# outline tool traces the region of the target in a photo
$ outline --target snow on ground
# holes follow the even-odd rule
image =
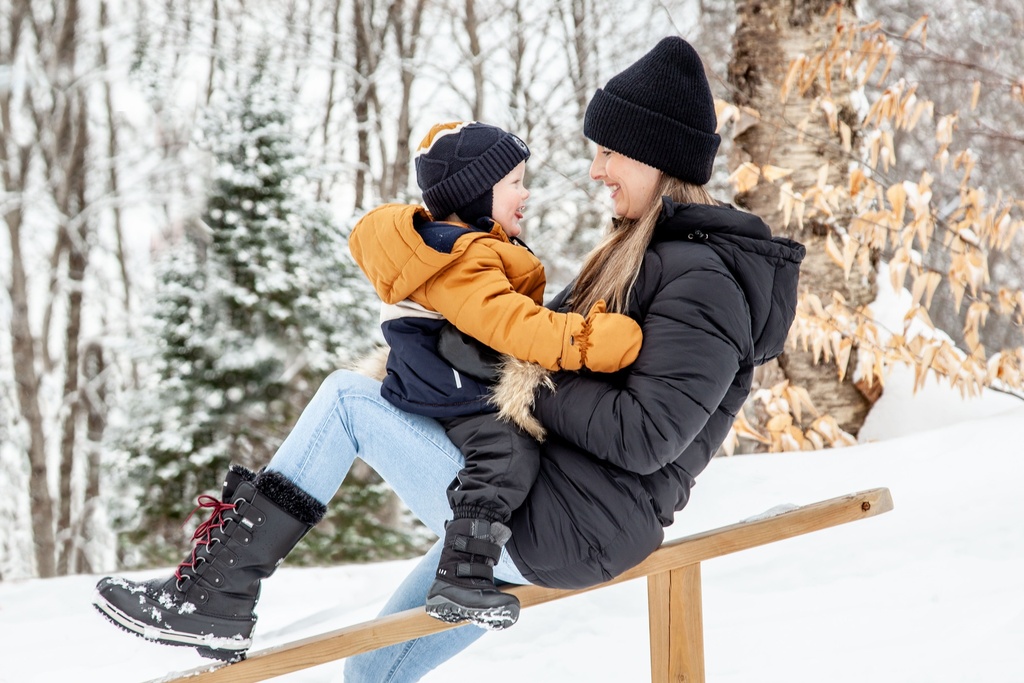
[[[1024,402],[996,394],[968,403],[933,387],[911,401],[898,372],[865,426],[868,442],[845,450],[717,459],[699,479],[690,503],[667,534],[676,537],[742,520],[781,504],[803,504],[881,485],[891,489],[896,509],[885,515],[703,563],[703,582],[707,679],[713,683],[862,683],[867,680],[889,683],[1019,683],[1024,680],[1024,507],[1024,453],[1021,448]],[[485,636],[461,656],[432,673],[425,681],[485,680],[489,683],[558,682],[630,683],[650,680],[645,582],[637,581],[525,610],[514,629]],[[109,627],[90,605],[95,575],[54,579],[0,583],[0,683],[51,682],[114,683],[146,681],[207,663],[190,649],[158,646]],[[309,569],[284,567],[265,584],[254,650],[371,618],[410,564],[402,562]],[[341,680],[341,664],[328,664],[274,680],[315,683]]]

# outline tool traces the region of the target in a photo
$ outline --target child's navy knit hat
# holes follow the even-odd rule
[[[491,191],[494,185],[530,156],[529,148],[520,138],[495,126],[476,122],[452,122],[434,125],[419,146],[415,155],[415,162],[418,184],[421,189],[424,203],[435,220],[443,220],[455,212],[466,223],[475,224],[478,219],[491,213]]]
[[[669,175],[693,184],[702,185],[709,181],[720,138],[716,133],[717,121],[713,98],[700,57],[691,45],[680,37],[666,37],[636,62],[609,80],[604,89],[598,89],[588,105],[584,122],[584,135],[597,144],[658,169]]]

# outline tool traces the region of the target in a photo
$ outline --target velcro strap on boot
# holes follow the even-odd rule
[[[458,551],[485,557],[495,562],[500,558],[502,547],[496,544],[486,540],[459,535],[454,539],[453,548]]]
[[[493,582],[493,571],[490,565],[475,563],[459,562],[456,568],[456,576],[460,578],[476,578],[485,579]]]

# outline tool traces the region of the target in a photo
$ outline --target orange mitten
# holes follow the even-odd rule
[[[582,337],[576,340],[580,347],[584,367],[596,372],[615,372],[631,364],[637,358],[642,342],[642,332],[640,326],[630,317],[619,314],[606,312],[606,302],[600,299],[591,309],[586,318]]]

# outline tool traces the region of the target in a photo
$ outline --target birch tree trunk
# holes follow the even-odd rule
[[[579,120],[583,121],[584,115],[591,96],[596,87],[596,74],[592,65],[596,62],[596,44],[591,34],[591,27],[595,20],[593,4],[587,0],[568,0],[568,10],[559,2],[558,8],[563,14],[563,22],[571,31],[566,40],[566,47],[568,54],[569,74],[574,86],[574,97]]]
[[[468,58],[470,62],[473,81],[473,100],[471,104],[472,119],[478,121],[483,118],[484,90],[484,67],[479,28],[480,23],[476,8],[476,0],[465,0],[464,28],[469,41],[469,51]]]
[[[38,575],[46,577],[55,575],[56,563],[53,500],[47,482],[46,444],[40,393],[36,341],[30,328],[28,305],[28,283],[22,239],[26,209],[25,201],[6,201],[3,215],[9,236],[10,256],[10,275],[5,277],[12,308],[10,327],[13,367],[19,413],[28,430],[27,456],[29,464],[29,492],[36,570]],[[29,185],[29,170],[33,157],[32,141],[27,135],[16,136],[15,119],[22,114],[15,111],[16,99],[12,88],[5,88],[0,91],[0,115],[2,122],[0,133],[0,160],[5,192],[10,196],[22,198]],[[23,47],[23,41],[31,41],[32,21],[30,1],[15,2],[7,21],[4,53],[2,63],[13,64]]]
[[[58,36],[52,53],[39,49],[50,84],[50,108],[47,112],[41,104],[33,105],[33,112],[40,135],[39,145],[58,218],[57,231],[63,252],[55,252],[51,282],[67,284],[52,289],[48,312],[61,305],[65,308],[62,363],[65,410],[61,411],[56,529],[58,540],[56,573],[67,574],[74,545],[72,532],[72,491],[80,404],[78,399],[79,341],[81,336],[83,288],[91,243],[90,222],[86,215],[86,157],[89,143],[87,95],[80,79],[78,60],[79,25],[80,21],[78,0],[68,0],[62,13],[53,17],[54,26],[49,34]],[[45,329],[38,344],[44,348],[50,336]],[[39,27],[37,36],[47,36],[49,27]]]
[[[759,167],[768,164],[793,170],[794,186],[813,187],[820,167],[829,163],[828,183],[841,186],[847,182],[845,154],[821,117],[813,117],[801,136],[796,126],[808,116],[808,101],[792,94],[787,102],[781,104],[779,94],[790,61],[803,53],[811,53],[815,44],[828,43],[834,30],[834,23],[823,17],[832,5],[832,0],[738,0],[733,59],[729,68],[729,79],[735,90],[736,104],[753,108],[761,113],[761,120],[736,136],[731,169],[749,161]],[[799,287],[829,301],[833,291],[840,293],[852,307],[869,303],[875,298],[875,283],[854,278],[846,282],[842,272],[826,254],[825,245],[829,225],[807,223],[801,232],[796,225],[783,226],[783,214],[779,206],[779,190],[774,184],[763,182],[736,197],[736,203],[765,219],[775,232],[801,241],[807,248],[807,256],[802,266]],[[792,383],[807,388],[816,409],[833,416],[844,430],[856,436],[872,403],[849,379],[853,369],[847,372],[846,381],[840,382],[835,364],[815,364],[810,352],[788,349],[778,361],[779,368]],[[846,0],[843,12],[852,12],[853,3]],[[854,116],[839,116],[852,126]]]
[[[107,387],[105,379],[106,369],[103,347],[98,343],[90,343],[83,349],[82,370],[84,384],[82,392],[82,401],[86,414],[86,483],[83,509],[75,526],[75,537],[80,546],[75,556],[74,572],[91,573],[99,569],[93,564],[85,546],[97,529],[95,521],[100,503],[100,481],[102,442],[107,422]]]
[[[70,0],[55,7],[55,13],[35,15],[31,2],[18,2],[8,18],[4,63],[28,65],[35,77],[16,88],[4,89],[0,99],[3,120],[2,169],[5,194],[18,200],[7,202],[4,214],[11,250],[11,272],[7,284],[12,304],[11,343],[20,417],[28,430],[29,491],[37,575],[44,577],[67,572],[73,552],[73,481],[79,413],[79,352],[86,276],[92,239],[86,192],[89,139],[88,88],[78,61],[81,22],[78,0]],[[40,390],[48,373],[63,373],[63,407],[53,419]],[[33,333],[29,304],[35,279],[49,282],[49,292],[39,298],[45,308],[40,333]],[[30,274],[27,258],[51,235],[53,240],[49,273]],[[57,452],[59,459],[56,502],[50,489],[47,435],[59,440]],[[63,325],[63,335],[51,334],[51,326]],[[38,168],[37,181],[33,181],[28,169]]]
[[[43,426],[43,416],[40,403],[40,378],[36,371],[37,365],[34,339],[29,324],[27,280],[21,238],[23,212],[20,206],[5,212],[4,218],[8,228],[11,252],[11,271],[8,286],[12,306],[11,335],[14,372],[20,416],[27,426],[29,434],[28,450],[27,454],[30,468],[29,491],[32,526],[37,574],[42,577],[55,576],[56,541],[54,527],[53,501],[47,481],[46,443]],[[28,171],[28,149],[15,147],[15,173],[4,164],[5,187],[18,191]]]
[[[400,65],[401,85],[401,96],[397,121],[397,136],[388,184],[383,187],[383,196],[388,199],[406,199],[411,152],[410,143],[412,125],[411,118],[411,101],[413,85],[417,75],[414,61],[420,45],[423,13],[427,4],[426,0],[414,0],[413,5],[407,15],[404,0],[393,0],[389,13],[390,21],[394,31]]]
[[[328,85],[325,97],[324,115],[322,121],[320,158],[322,163],[326,164],[329,154],[329,148],[336,89],[338,65],[341,58],[341,18],[342,4],[341,0],[334,0],[331,12],[331,44],[330,65],[328,69]],[[330,194],[332,179],[322,177],[317,180],[315,197],[318,202],[326,199]],[[340,156],[343,150],[338,149],[333,152]]]
[[[600,10],[592,0],[567,0],[568,9],[559,1],[558,9],[562,23],[566,30],[565,41],[568,74],[573,87],[573,100],[577,113],[578,129],[581,133],[587,107],[598,85],[598,40],[594,37],[600,34]],[[606,212],[595,202],[588,202],[580,208],[576,226],[571,234],[570,242],[575,251],[588,252],[587,239],[597,230],[603,231],[607,223]],[[592,157],[591,145],[583,135],[577,135],[573,141],[578,159],[586,159]]]
[[[528,105],[528,94],[524,77],[525,66],[524,61],[526,50],[525,30],[523,30],[523,8],[520,0],[513,0],[512,5],[509,11],[514,25],[518,29],[514,32],[514,36],[510,42],[510,57],[512,65],[512,77],[508,97],[508,106],[515,124],[515,130],[520,132],[528,141],[531,137],[532,127],[531,109]]]
[[[211,13],[211,29],[210,46],[209,69],[204,104],[209,105],[214,91],[215,77],[217,70],[216,62],[218,57],[219,44],[220,12],[219,0],[212,0]]]
[[[354,207],[357,212],[367,205],[366,189],[370,170],[370,103],[376,99],[374,79],[379,59],[379,47],[383,39],[382,32],[374,24],[375,4],[374,0],[357,0],[353,3],[354,71],[352,101],[356,125],[357,161],[354,182]]]
[[[110,195],[118,197],[120,193],[120,181],[117,161],[119,154],[116,119],[111,84],[106,81],[103,88],[103,97],[107,128],[107,152],[109,157],[108,188]],[[123,288],[124,305],[128,321],[132,320],[132,282],[128,267],[128,259],[125,247],[125,233],[121,205],[116,201],[112,208],[113,222],[116,244],[116,255],[120,270],[119,274]],[[108,25],[108,5],[106,1],[101,1],[99,18],[101,35],[105,33]],[[106,71],[109,67],[107,41],[101,40],[99,47],[100,68]],[[133,379],[135,375],[134,362],[133,365]]]
[[[72,233],[67,260],[67,275],[68,287],[64,355],[64,398],[66,403],[62,428],[59,480],[59,514],[57,525],[63,536],[58,559],[57,573],[62,575],[68,573],[74,549],[72,510],[73,494],[73,472],[76,454],[76,443],[81,406],[79,398],[79,346],[81,334],[84,280],[89,260],[90,236],[89,221],[82,214],[86,208],[85,187],[85,157],[88,144],[88,115],[85,97],[76,96],[77,113],[72,136],[71,153],[66,166],[65,180],[68,190],[61,208],[65,216],[75,217],[77,225],[69,225],[66,229]]]

